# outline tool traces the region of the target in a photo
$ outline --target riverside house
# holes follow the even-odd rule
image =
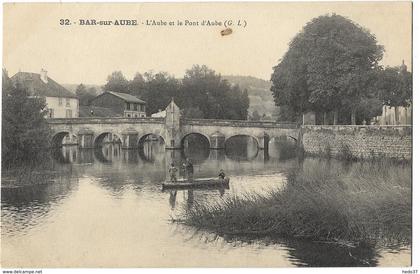
[[[45,97],[48,110],[47,118],[75,118],[79,117],[79,101],[75,94],[71,92],[47,76],[47,71],[42,69],[40,74],[27,72],[19,72],[10,78],[13,83],[19,83],[26,87],[31,95],[32,96],[36,96]]]
[[[129,94],[109,91],[105,91],[105,92],[101,94],[94,98],[91,102],[91,106],[111,109],[115,113],[119,116],[130,118],[146,117],[146,102],[136,97]]]

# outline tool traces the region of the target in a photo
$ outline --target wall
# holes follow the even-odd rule
[[[49,109],[53,109],[54,114],[52,118],[75,118],[79,117],[79,103],[78,99],[74,98],[68,98],[61,97],[61,105],[60,102],[60,98],[58,97],[46,97],[46,102],[48,110]],[[66,110],[71,110],[72,114],[71,113],[72,117],[66,117]],[[67,105],[66,100],[67,99],[69,100],[69,105]]]
[[[305,153],[319,155],[329,153],[332,157],[343,155],[343,151],[347,148],[351,155],[357,158],[368,159],[374,157],[381,157],[401,159],[411,159],[412,155],[411,151],[412,145],[412,130],[411,126],[310,126],[306,125],[302,127],[302,143]]]
[[[101,107],[109,108],[113,110],[114,112],[122,115],[124,114],[125,106],[125,101],[115,96],[108,93],[103,93],[92,100],[91,105]]]

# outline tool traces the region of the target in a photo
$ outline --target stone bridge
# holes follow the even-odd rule
[[[52,146],[57,147],[62,145],[63,139],[67,136],[77,136],[77,143],[80,148],[93,148],[101,145],[102,141],[109,136],[118,136],[122,143],[122,147],[128,149],[140,147],[145,139],[151,135],[156,135],[162,137],[165,142],[166,149],[179,149],[183,147],[185,137],[192,134],[198,134],[203,136],[208,140],[211,149],[223,149],[225,146],[225,141],[234,136],[250,136],[256,141],[259,149],[268,150],[268,144],[271,138],[290,138],[297,141],[299,132],[299,129],[296,124],[284,123],[269,121],[220,120],[198,119],[183,119],[179,109],[174,102],[171,102],[166,109],[166,117],[162,118],[122,118],[118,117],[108,118],[65,118],[49,119],[48,121],[53,132]]]

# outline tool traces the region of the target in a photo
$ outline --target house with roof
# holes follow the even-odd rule
[[[120,116],[129,118],[133,118],[146,117],[146,102],[134,96],[129,94],[110,91],[106,91],[99,95],[91,101],[91,106],[96,107],[112,109],[110,110],[117,115],[115,116]],[[92,113],[92,116],[95,116],[95,113]],[[94,108],[91,109],[94,111]]]
[[[29,92],[33,96],[39,96],[45,98],[48,111],[47,118],[74,118],[79,117],[79,101],[76,95],[65,88],[52,79],[47,75],[47,71],[42,69],[40,74],[27,72],[19,72],[12,76],[11,80],[13,84],[19,83],[23,85]]]

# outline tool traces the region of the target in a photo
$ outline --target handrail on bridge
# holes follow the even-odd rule
[[[164,118],[158,117],[138,117],[134,118],[122,117],[79,117],[75,118],[48,118],[47,121],[49,123],[87,123],[91,122],[95,123],[102,123],[107,121],[111,122],[115,122],[115,121],[132,123],[135,122],[157,122],[162,123],[164,122]]]
[[[208,124],[229,125],[236,125],[234,124],[240,125],[261,126],[280,126],[296,128],[298,127],[298,124],[286,121],[274,121],[266,120],[262,121],[240,120],[229,120],[207,119],[182,119],[183,122],[189,124],[197,125],[204,124]]]

